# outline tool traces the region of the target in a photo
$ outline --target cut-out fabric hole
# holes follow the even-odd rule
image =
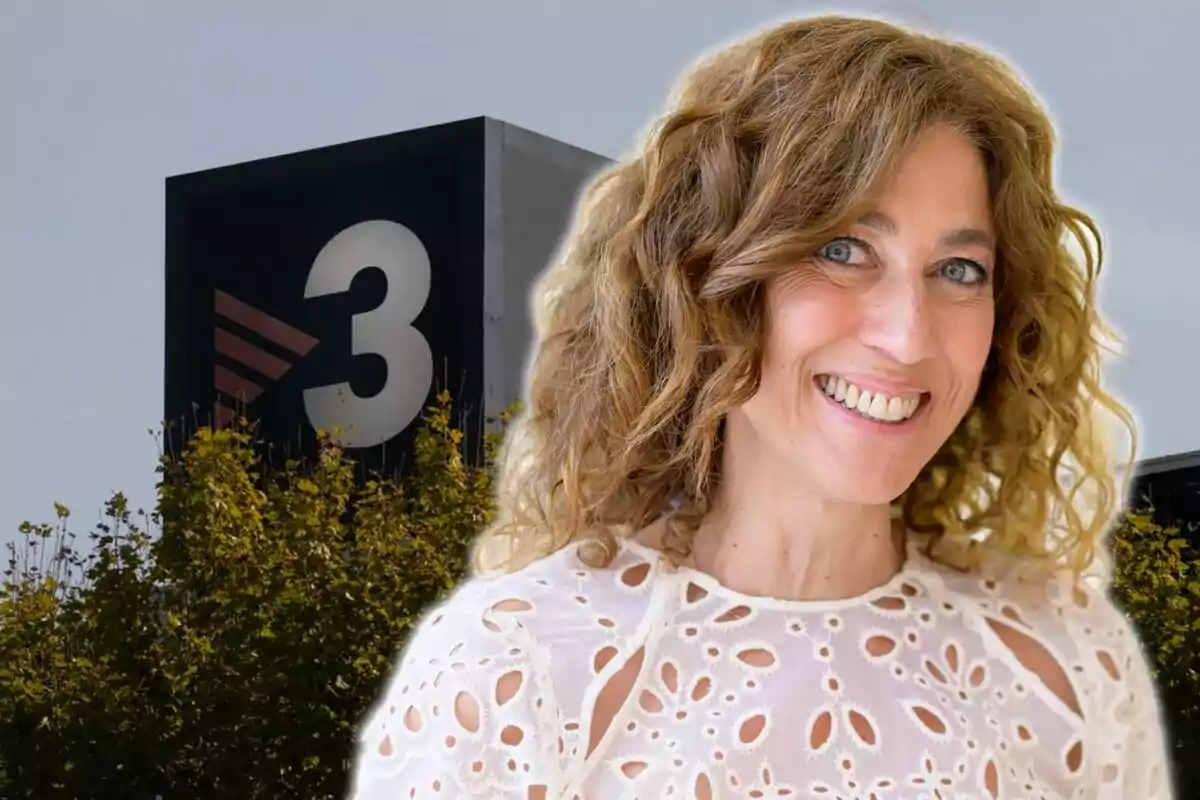
[[[650,575],[651,567],[649,563],[642,563],[623,570],[621,574],[621,580],[623,584],[631,588],[636,588],[642,585]]]
[[[743,721],[739,727],[739,740],[744,744],[752,744],[758,740],[762,735],[767,725],[767,717],[763,714],[756,714]]]
[[[523,612],[531,610],[532,606],[528,601],[517,598],[508,598],[493,605],[491,610],[495,612]]]
[[[454,701],[454,715],[462,729],[473,734],[479,730],[480,718],[480,710],[478,702],[471,693],[464,691],[457,694]]]
[[[1065,759],[1067,770],[1072,773],[1076,773],[1082,768],[1084,756],[1084,750],[1082,742],[1076,741],[1068,749]]]
[[[808,740],[809,748],[815,752],[820,752],[830,743],[833,733],[834,718],[832,712],[826,708],[818,712],[810,724]]]
[[[983,687],[987,679],[987,670],[985,666],[981,665],[977,665],[969,672],[968,682],[971,687],[977,689]]]
[[[939,712],[930,706],[917,703],[905,704],[919,726],[927,733],[940,737],[946,735],[948,730],[947,722]]]
[[[645,648],[639,648],[612,676],[602,687],[597,696],[594,707],[591,711],[591,723],[587,750],[589,754],[596,748],[629,698],[645,661]]]
[[[897,644],[896,640],[890,636],[881,634],[877,634],[867,639],[865,647],[868,654],[874,657],[883,657],[892,654],[896,648]]]
[[[523,682],[523,673],[519,670],[513,670],[504,674],[497,680],[495,693],[497,706],[502,706],[512,700],[520,689]]]
[[[607,666],[619,653],[618,649],[614,646],[609,645],[601,648],[596,654],[593,660],[593,666],[594,672],[598,674],[604,670]]]
[[[944,652],[945,662],[951,673],[958,673],[958,649],[954,644],[950,644],[945,647]]]
[[[639,704],[644,711],[653,714],[659,713],[665,708],[660,696],[651,690],[647,689],[642,691],[639,700]]]
[[[1026,669],[1039,679],[1072,713],[1082,716],[1082,712],[1073,686],[1066,671],[1044,645],[1028,634],[994,618],[988,618],[987,623],[1004,645]]]
[[[750,648],[739,652],[736,657],[744,663],[753,667],[765,668],[773,666],[776,661],[774,654],[769,650],[765,648]]]
[[[664,662],[661,667],[660,672],[661,679],[668,692],[675,694],[678,690],[678,670],[674,664],[670,662]]]
[[[751,607],[744,605],[737,605],[729,608],[715,618],[715,623],[729,623],[738,621],[744,619],[752,613]]]
[[[984,788],[988,795],[994,800],[998,800],[999,796],[999,771],[995,761],[989,759],[985,764],[982,775]]]
[[[1107,651],[1099,650],[1096,654],[1097,659],[1100,663],[1107,674],[1115,681],[1121,681],[1121,674],[1114,659]]]
[[[907,603],[904,597],[886,596],[872,602],[878,608],[888,611],[904,611],[907,607]]]
[[[863,711],[851,708],[846,711],[849,730],[853,731],[858,740],[863,746],[872,747],[877,743],[878,737],[875,724]]]

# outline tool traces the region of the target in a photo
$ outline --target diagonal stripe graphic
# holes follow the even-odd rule
[[[220,290],[215,291],[215,310],[218,315],[231,320],[251,330],[269,340],[301,356],[305,355],[317,344],[318,340],[299,330],[247,304]]]
[[[290,363],[259,348],[230,332],[217,328],[214,331],[214,345],[216,352],[226,356],[273,380],[278,380],[292,367]]]
[[[220,392],[233,398],[247,403],[251,402],[263,392],[262,387],[217,364],[214,368],[214,386]]]

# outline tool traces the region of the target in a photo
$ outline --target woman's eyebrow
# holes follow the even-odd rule
[[[959,228],[951,231],[942,236],[940,242],[943,246],[954,247],[976,245],[994,249],[995,242],[992,234],[980,228]],[[891,218],[879,211],[871,211],[862,215],[858,220],[858,224],[869,227],[889,235],[896,235],[898,231],[898,224]]]

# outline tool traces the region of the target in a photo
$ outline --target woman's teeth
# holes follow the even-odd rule
[[[824,392],[836,401],[865,417],[882,422],[900,422],[912,416],[920,405],[921,395],[915,394],[892,397],[880,392],[872,392],[858,387],[842,378],[831,375],[820,375],[817,381]]]

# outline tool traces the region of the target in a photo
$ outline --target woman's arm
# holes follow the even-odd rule
[[[1113,717],[1124,722],[1121,765],[1121,777],[1125,800],[1169,800],[1172,796],[1172,773],[1167,743],[1162,724],[1161,705],[1148,662],[1131,627],[1122,619],[1126,631],[1123,670],[1125,674],[1124,690],[1113,713]]]
[[[1112,600],[1107,590],[1093,585],[1086,585],[1069,611],[1071,635],[1078,650],[1078,662],[1086,674],[1085,723],[1091,732],[1096,751],[1089,760],[1099,783],[1099,797],[1117,800],[1169,800],[1172,796],[1172,773],[1168,744],[1163,730],[1160,703],[1150,664],[1136,631],[1125,614]]]

